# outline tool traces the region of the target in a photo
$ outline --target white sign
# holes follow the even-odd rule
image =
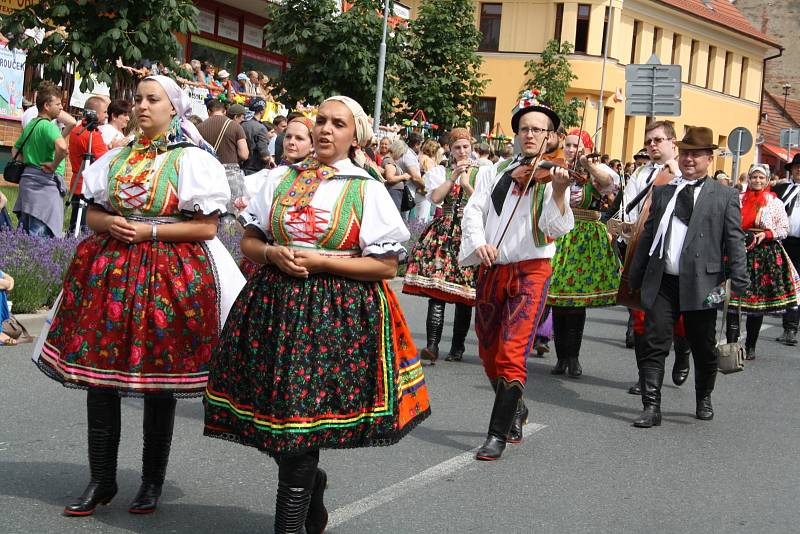
[[[248,24],[244,24],[243,41],[244,43],[254,47],[261,48],[263,44],[263,37],[264,33],[261,27]]]
[[[221,16],[220,15],[218,22],[218,30],[217,35],[235,41],[239,41],[239,20]]]
[[[215,27],[215,14],[211,12],[200,8],[198,18],[198,30],[202,32],[206,32],[214,35]]]
[[[94,86],[91,92],[84,92],[80,90],[81,78],[80,73],[75,73],[74,86],[69,104],[74,107],[83,108],[87,99],[92,96],[102,96],[108,98],[110,95],[110,89],[107,84],[98,82],[94,76],[91,77],[94,82]]]
[[[208,112],[205,104],[205,100],[209,93],[208,89],[194,86],[186,86],[182,89],[189,97],[191,101],[192,113],[204,120],[208,118]]]
[[[404,5],[395,2],[393,10],[395,16],[408,20],[411,18],[411,9]]]

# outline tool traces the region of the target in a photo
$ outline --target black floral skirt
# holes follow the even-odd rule
[[[729,308],[732,312],[740,303],[742,311],[752,314],[763,314],[781,312],[798,304],[798,294],[800,279],[788,255],[779,241],[770,240],[763,242],[747,252],[747,262],[750,284],[742,296],[732,295]]]
[[[236,301],[210,362],[210,374],[205,399],[205,435],[230,440],[254,447],[273,455],[297,453],[316,448],[344,448],[393,444],[430,414],[426,385],[420,363],[404,318],[394,295],[385,283],[361,282],[327,274],[313,275],[306,279],[290,277],[272,266],[265,266],[252,276]]]

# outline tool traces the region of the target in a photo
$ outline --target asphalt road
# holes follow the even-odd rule
[[[475,462],[470,451],[483,442],[493,399],[478,359],[474,335],[470,334],[465,361],[425,368],[434,414],[395,447],[323,452],[322,462],[331,480],[326,498],[331,515],[330,533],[651,533],[797,533],[800,498],[800,453],[799,350],[775,344],[779,320],[767,319],[757,360],[735,375],[719,377],[714,395],[715,419],[707,423],[694,419],[693,377],[678,389],[667,378],[663,393],[664,422],[660,429],[635,429],[629,424],[640,410],[640,399],[625,392],[637,375],[633,353],[623,347],[625,311],[617,308],[590,311],[582,351],[584,376],[578,380],[548,375],[555,356],[528,361],[529,381],[525,395],[531,413],[524,443],[509,448],[500,462]],[[0,350],[0,533],[101,532],[224,533],[272,532],[277,470],[270,459],[254,450],[202,436],[202,406],[199,400],[179,401],[171,459],[159,510],[151,516],[132,516],[126,510],[138,487],[141,465],[141,400],[124,400],[117,498],[90,518],[67,518],[60,515],[65,502],[82,491],[88,479],[85,428],[85,395],[47,380],[29,361],[30,345]],[[418,344],[424,343],[426,300],[400,296]],[[448,306],[443,351],[448,350],[453,309]]]

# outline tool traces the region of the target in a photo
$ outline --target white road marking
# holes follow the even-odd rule
[[[774,327],[776,325],[762,324],[761,329],[760,327],[760,332],[763,332],[769,329]]]
[[[476,461],[474,457],[478,447],[431,467],[411,477],[379,491],[374,494],[337,509],[330,514],[328,528],[335,528],[373,509],[397,499],[408,493],[424,486],[434,481],[445,477]],[[547,425],[535,423],[529,423],[523,427],[523,436],[527,437],[547,427]]]

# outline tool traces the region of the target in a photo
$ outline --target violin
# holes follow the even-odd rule
[[[573,182],[579,185],[584,185],[588,180],[588,173],[569,168],[564,156],[564,152],[560,147],[541,155],[535,169],[531,166],[536,157],[527,157],[522,160],[520,166],[512,172],[512,177],[520,177],[532,172],[532,180],[536,183],[544,184],[548,183],[552,180],[552,176],[550,172],[551,168],[559,168],[567,170]]]

